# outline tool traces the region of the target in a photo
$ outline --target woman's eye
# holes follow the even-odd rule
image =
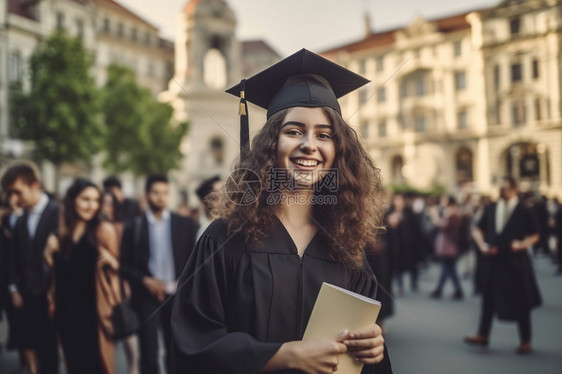
[[[287,133],[289,135],[301,135],[301,132],[297,130],[293,129],[292,130],[288,130]]]
[[[331,134],[323,133],[321,135],[320,133],[318,137],[322,139],[331,139]]]

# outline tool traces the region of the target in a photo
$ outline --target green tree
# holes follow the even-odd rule
[[[58,30],[38,47],[29,60],[30,82],[30,89],[28,93],[21,89],[21,85],[13,86],[10,97],[12,113],[11,113],[14,135],[24,140],[33,141],[35,146],[35,159],[52,161],[58,170],[63,162],[83,162],[90,165],[92,155],[99,151],[103,143],[104,129],[101,113],[101,105],[100,96],[90,72],[94,60],[92,55],[85,49],[81,39],[68,36],[64,31]]]
[[[156,101],[148,89],[140,86],[137,82],[134,72],[126,66],[113,64],[108,67],[108,76],[103,91],[103,110],[107,127],[105,167],[114,172],[130,171],[139,176],[155,173],[165,173],[177,167],[182,157],[180,150],[181,141],[188,130],[188,123],[176,123],[172,121],[173,109],[170,105]]]

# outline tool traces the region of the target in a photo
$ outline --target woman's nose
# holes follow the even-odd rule
[[[301,144],[301,150],[306,153],[311,153],[317,150],[317,146],[315,137],[312,135],[307,135],[303,137],[303,140]]]

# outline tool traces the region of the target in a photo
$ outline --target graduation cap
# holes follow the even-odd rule
[[[239,114],[241,118],[240,143],[241,154],[244,155],[249,150],[249,134],[247,100],[267,110],[267,119],[281,110],[293,107],[329,107],[341,114],[341,110],[337,99],[369,82],[369,80],[349,70],[306,49],[302,49],[272,66],[247,79],[243,79],[239,84],[225,91],[241,98]]]

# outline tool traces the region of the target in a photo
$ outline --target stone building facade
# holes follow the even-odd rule
[[[384,32],[371,32],[362,39],[324,52],[325,56],[347,66],[372,80],[370,85],[344,99],[344,109],[382,171],[387,185],[409,185],[423,190],[441,185],[451,192],[463,190],[493,194],[502,175],[512,175],[519,179],[522,189],[562,197],[562,121],[561,112],[562,72],[561,47],[562,25],[561,0],[534,1],[506,0],[493,7],[431,20],[416,17],[409,25]]]

